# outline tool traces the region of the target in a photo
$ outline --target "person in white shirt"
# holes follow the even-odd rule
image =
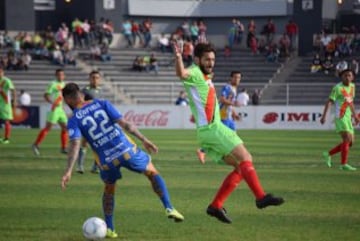
[[[21,106],[29,106],[31,103],[31,98],[30,94],[26,92],[26,91],[22,89],[23,90],[20,90],[19,102]]]
[[[235,103],[236,106],[247,106],[250,98],[249,97],[249,96],[246,89],[244,87],[239,94],[237,96]]]

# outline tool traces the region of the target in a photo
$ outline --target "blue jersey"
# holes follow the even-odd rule
[[[233,102],[235,102],[236,94],[236,89],[231,86],[230,84],[226,84],[222,89],[221,92],[221,96],[225,98],[225,99],[229,99]],[[232,120],[232,113],[233,107],[232,105],[228,105],[222,104],[220,102],[219,109],[220,107],[220,112],[221,120]]]
[[[116,122],[122,118],[122,115],[109,101],[105,100],[94,99],[93,101],[87,103],[80,108],[73,109],[73,115],[68,122],[68,131],[70,140],[79,139],[83,136],[90,145],[95,153],[96,153],[101,164],[107,164],[120,157],[134,148],[135,146],[134,142],[127,136]]]

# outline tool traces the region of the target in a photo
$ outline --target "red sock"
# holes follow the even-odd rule
[[[233,171],[225,178],[221,186],[211,204],[211,206],[212,206],[216,208],[222,208],[223,204],[227,198],[233,191],[240,182],[242,179],[242,178],[241,174],[236,171]]]
[[[340,144],[336,146],[329,151],[329,155],[331,156],[341,151],[342,147],[342,143],[340,143]]]
[[[251,161],[242,161],[239,165],[241,172],[241,173],[248,185],[251,190],[257,199],[262,199],[265,195],[265,193],[261,185],[259,180],[255,169]]]
[[[47,128],[43,128],[38,135],[36,141],[35,140],[35,145],[36,145],[38,146],[43,140],[46,136],[48,132],[48,129]]]
[[[341,154],[341,164],[343,164],[343,165],[347,163],[348,155],[350,144],[349,142],[345,141],[342,143]]]
[[[5,133],[4,135],[5,139],[9,139],[10,138],[11,130],[11,126],[10,121],[5,121]]]
[[[67,144],[68,137],[66,129],[65,131],[61,131],[61,148],[64,149],[66,148]]]

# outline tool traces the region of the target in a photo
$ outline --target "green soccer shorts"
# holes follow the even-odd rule
[[[0,106],[0,119],[3,120],[13,120],[13,112],[11,104],[4,104]]]
[[[236,146],[243,143],[241,139],[236,133],[236,132],[232,130],[220,122],[217,122],[197,129],[197,137],[201,147],[212,160],[219,164],[223,163],[223,157],[231,153]]]
[[[62,123],[67,123],[67,121],[68,119],[66,114],[62,107],[57,107],[56,109],[47,113],[47,122],[49,122],[53,124]]]
[[[336,132],[348,132],[352,134],[354,134],[354,129],[352,123],[351,118],[335,118],[335,122]]]

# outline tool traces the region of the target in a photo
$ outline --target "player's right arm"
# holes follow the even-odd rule
[[[332,105],[333,104],[333,100],[329,99],[326,103],[324,107],[323,113],[320,120],[320,123],[323,124],[326,122],[326,118],[328,111]]]
[[[190,75],[189,71],[184,66],[184,64],[182,58],[182,54],[180,49],[176,43],[174,43],[173,46],[174,51],[175,55],[175,62],[176,74],[179,78],[183,80],[187,79]]]
[[[72,117],[68,122],[68,128],[69,138],[70,140],[68,153],[67,160],[67,166],[63,175],[61,182],[62,189],[65,190],[67,183],[69,182],[71,178],[72,172],[75,162],[76,162],[79,151],[81,142],[81,136],[82,136],[79,128],[78,128],[76,120],[75,121]]]
[[[63,175],[61,183],[62,189],[65,190],[67,184],[70,180],[71,178],[72,172],[75,162],[76,162],[80,147],[81,140],[80,138],[78,139],[74,139],[70,141],[69,149],[68,151],[67,166]]]

